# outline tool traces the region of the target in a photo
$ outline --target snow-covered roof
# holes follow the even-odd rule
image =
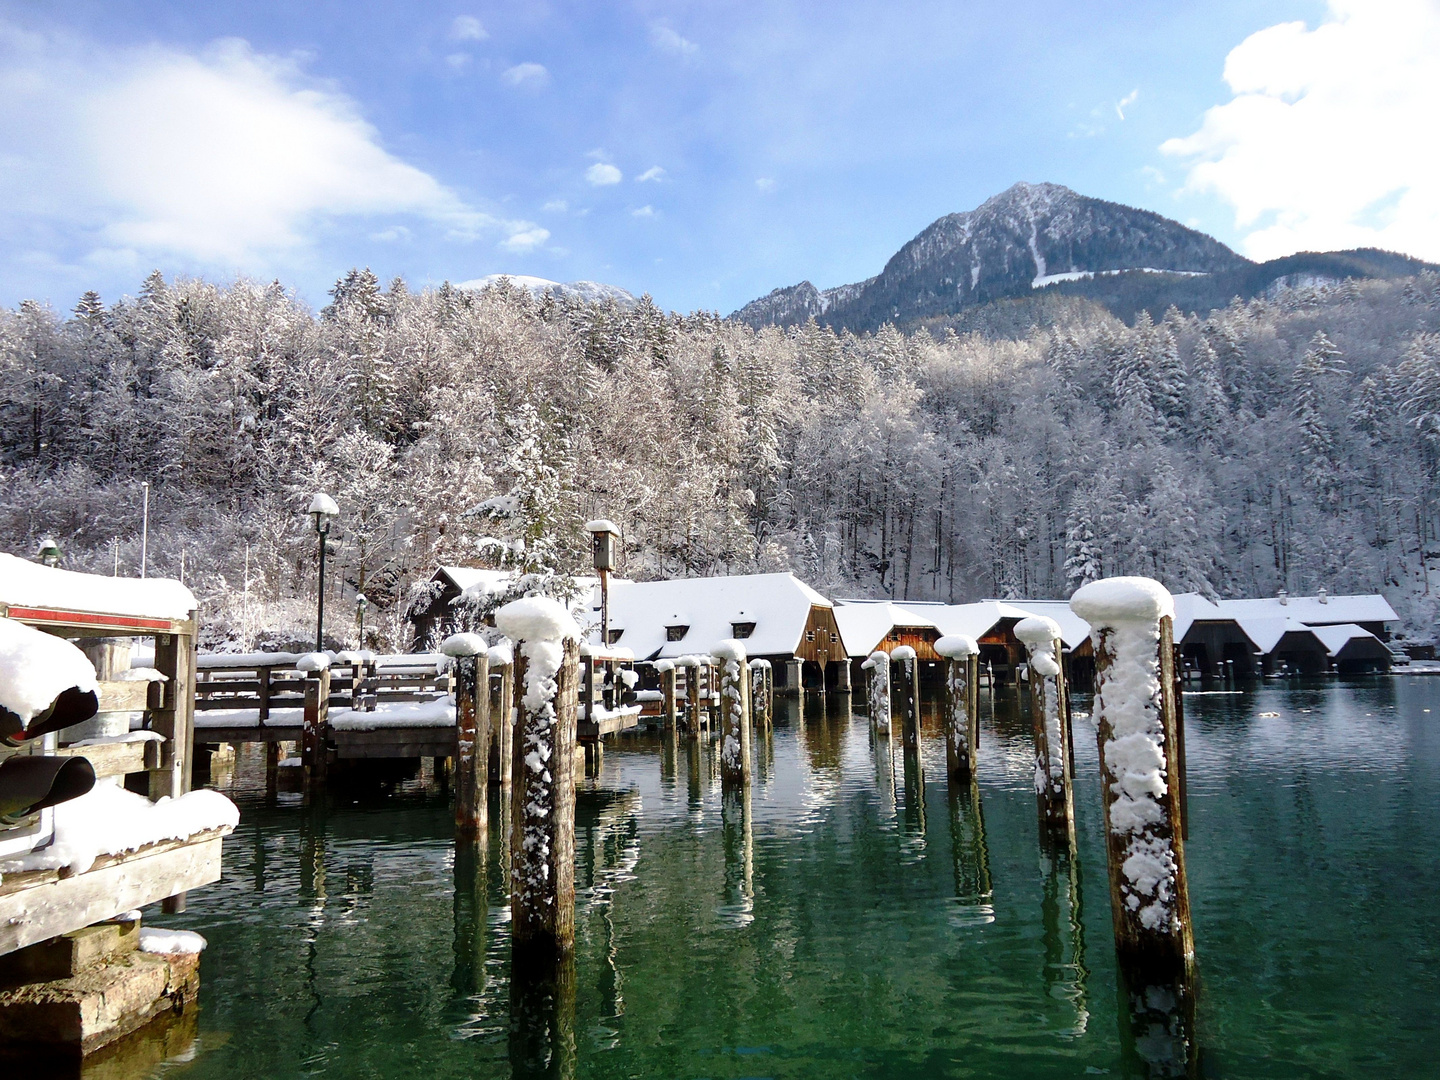
[[[812,606],[832,607],[831,602],[789,573],[667,580],[651,582],[612,581],[610,589],[610,629],[623,631],[619,643],[642,659],[675,658],[689,654],[708,654],[719,642],[735,637],[731,624],[753,622],[756,628],[744,642],[748,655],[793,654],[799,646]],[[682,640],[667,641],[668,626],[689,627]]]
[[[1175,611],[1173,629],[1173,641],[1181,642],[1196,621],[1210,621],[1228,619],[1214,603],[1199,593],[1182,593],[1173,595]]]
[[[1020,620],[1033,616],[1049,617],[1060,625],[1063,644],[1067,650],[1075,648],[1089,636],[1090,626],[1068,609],[1068,601],[1048,600],[1019,600],[1013,601],[983,600],[975,603],[953,605],[922,603],[909,605],[931,618],[944,635],[962,635],[978,640],[1004,619]]]
[[[1320,640],[1331,657],[1335,657],[1351,642],[1357,639],[1371,639],[1382,649],[1386,648],[1374,634],[1354,623],[1329,625],[1315,626],[1310,628],[1312,634]]]
[[[437,569],[442,573],[457,587],[462,591],[481,585],[485,586],[491,591],[502,591],[514,577],[514,571],[447,565],[442,565]]]
[[[1307,625],[1315,625],[1396,621],[1398,616],[1386,599],[1380,594],[1329,596],[1322,601],[1318,596],[1291,596],[1286,598],[1236,599],[1220,600],[1217,605],[1222,618],[1259,617],[1290,618]]]
[[[1007,602],[1005,606],[1017,608],[1031,615],[1050,618],[1060,626],[1062,643],[1067,651],[1073,649],[1082,643],[1089,637],[1091,629],[1090,624],[1071,611],[1068,600],[1032,600],[1026,599]]]
[[[8,554],[0,554],[0,604],[12,607],[31,607],[146,618],[185,620],[197,606],[196,598],[186,586],[172,579],[116,577],[51,568]]]
[[[937,629],[937,624],[929,616],[892,601],[842,600],[835,603],[834,614],[847,654],[854,656],[866,656],[877,648],[887,637],[894,627]]]
[[[1286,633],[1296,632],[1314,635],[1314,629],[1292,618],[1259,615],[1238,617],[1234,619],[1242,631],[1262,653],[1270,653]]]

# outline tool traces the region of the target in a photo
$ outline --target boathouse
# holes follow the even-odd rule
[[[831,602],[789,572],[640,582],[613,579],[609,589],[611,645],[629,649],[638,661],[676,658],[694,654],[711,654],[718,643],[729,638],[742,641],[750,658],[768,660],[775,670],[777,686],[793,689],[797,667],[806,689],[848,687],[847,650]]]
[[[933,645],[942,635],[937,625],[931,618],[908,606],[890,600],[860,600],[848,599],[835,601],[834,615],[841,637],[850,655],[852,685],[857,684],[861,677],[860,666],[869,655],[878,649],[889,653],[903,644],[914,649],[923,674],[940,660]]]
[[[515,570],[444,565],[437,568],[428,583],[418,588],[406,615],[411,627],[411,649],[417,652],[433,651],[447,637],[454,633],[471,629],[461,600],[483,599],[486,595],[501,595],[512,588],[521,575]],[[580,594],[569,604],[572,613],[584,626],[589,612],[593,609],[595,624],[599,622],[598,578],[592,575],[581,575],[573,578]]]

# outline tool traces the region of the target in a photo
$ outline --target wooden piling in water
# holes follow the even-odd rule
[[[767,730],[773,722],[773,670],[769,661],[757,658],[749,661],[752,722],[758,730]]]
[[[891,725],[890,654],[877,650],[862,664],[862,670],[870,672],[867,682],[867,700],[869,716],[877,732],[888,736]]]
[[[508,790],[512,784],[513,772],[513,756],[515,711],[514,706],[514,687],[515,667],[512,648],[503,650],[502,655],[497,656],[493,648],[490,654],[492,668],[498,661],[500,668],[498,735],[500,740],[499,763],[499,778],[502,788]]]
[[[1027,648],[1032,727],[1035,756],[1035,787],[1040,814],[1046,827],[1067,832],[1073,840],[1074,820],[1068,711],[1063,665],[1063,654],[1059,626],[1052,619],[1031,616],[1016,624],[1014,634]]]
[[[1123,971],[1141,980],[1187,978],[1195,959],[1180,813],[1173,649],[1166,647],[1172,634],[1173,600],[1161,584],[1145,578],[1114,578],[1085,585],[1071,599],[1071,610],[1090,623],[1097,642],[1094,716],[1097,724],[1112,913],[1117,952]]]
[[[515,679],[521,692],[512,752],[515,774],[512,781],[510,862],[511,930],[514,955],[543,966],[571,953],[574,942],[574,828],[575,756],[580,683],[579,631],[559,602],[532,596],[505,606],[496,614],[497,627],[514,641]]]
[[[803,660],[795,658],[786,662],[786,678],[785,691],[787,695],[800,697],[803,701],[804,688],[803,683]]]
[[[667,735],[677,732],[679,712],[677,697],[677,678],[674,663],[668,660],[662,660],[654,662],[661,685],[662,701],[662,729]]]
[[[751,749],[749,676],[743,643],[728,639],[716,645],[714,656],[720,676],[719,688],[720,734],[721,741],[720,760],[722,788],[748,787],[751,779]]]
[[[310,664],[302,668],[306,673],[301,747],[304,788],[307,796],[323,788],[326,781],[328,762],[330,671],[324,654],[311,654],[300,661],[303,666],[309,660]],[[325,660],[325,665],[320,665],[320,660]],[[318,656],[319,660],[310,659]]]
[[[972,776],[976,766],[978,746],[978,647],[973,639],[962,635],[948,635],[935,642],[935,650],[944,660],[946,669],[943,724],[945,730],[948,777],[962,779]]]
[[[456,716],[455,783],[456,794],[455,821],[457,831],[463,835],[482,835],[487,831],[490,718],[488,647],[482,638],[474,634],[457,634],[445,640],[440,651],[454,659]]]
[[[897,666],[895,687],[900,700],[903,742],[906,749],[919,749],[920,714],[918,664],[916,654],[912,646],[900,645],[890,653],[891,663]]]
[[[699,736],[702,723],[700,693],[700,662],[696,657],[686,656],[677,661],[677,666],[684,668],[686,684],[686,727],[687,733],[691,738]]]

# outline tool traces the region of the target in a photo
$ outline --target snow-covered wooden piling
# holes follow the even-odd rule
[[[662,729],[667,735],[676,732],[678,728],[679,709],[677,699],[677,679],[674,661],[666,659],[655,661],[655,668],[659,677],[662,700]]]
[[[515,643],[516,681],[522,694],[514,732],[510,880],[513,953],[543,963],[570,953],[574,940],[574,776],[579,688],[579,628],[561,603],[545,597],[530,597],[507,604],[496,615],[496,626]]]
[[[725,640],[715,645],[713,654],[720,671],[719,694],[720,726],[720,767],[723,787],[730,788],[748,785],[751,779],[751,747],[749,673],[743,644],[735,640]]]
[[[750,661],[749,666],[751,682],[752,720],[758,730],[768,729],[773,721],[773,671],[771,663],[767,660],[758,658]]]
[[[492,737],[498,740],[497,767],[498,781],[503,791],[509,791],[512,779],[512,765],[514,714],[514,668],[513,647],[507,639],[491,647],[488,653],[488,664],[492,673],[498,672],[498,691],[492,723]]]
[[[1091,625],[1096,661],[1095,717],[1098,733],[1111,900],[1117,950],[1123,967],[1147,977],[1182,977],[1194,962],[1194,947],[1179,809],[1179,786],[1172,767],[1176,757],[1173,651],[1161,646],[1174,611],[1173,598],[1158,582],[1138,576],[1097,581],[1082,587],[1071,599],[1072,611]]]
[[[462,834],[482,835],[487,830],[489,749],[489,739],[491,734],[488,645],[478,634],[462,633],[446,638],[441,647],[442,653],[453,658],[456,714],[455,782],[456,800],[455,804],[456,828]]]
[[[877,732],[889,735],[891,722],[890,657],[885,651],[876,650],[862,664],[862,670],[867,671],[869,675],[867,686],[868,692],[868,711],[872,722]]]
[[[306,795],[323,788],[327,775],[330,683],[329,658],[324,652],[303,655],[295,666],[306,675],[304,695],[302,737],[302,768]]]
[[[966,635],[948,635],[939,639],[934,646],[936,653],[944,659],[946,667],[943,723],[945,732],[948,776],[963,779],[972,775],[977,761],[978,741],[978,644]]]
[[[786,674],[785,693],[790,696],[797,696],[803,698],[803,660],[796,658],[786,661]]]
[[[890,659],[895,668],[894,681],[900,704],[904,747],[912,749],[919,747],[920,709],[917,653],[911,646],[901,645],[890,652]]]
[[[1028,679],[1035,758],[1034,782],[1041,816],[1047,827],[1073,832],[1073,795],[1071,777],[1070,729],[1064,676],[1060,626],[1049,618],[1032,616],[1018,622],[1014,628],[1015,635],[1027,648]]]
[[[692,737],[698,737],[702,724],[700,685],[700,659],[693,656],[683,656],[676,661],[676,666],[684,671],[686,696],[685,721],[687,734]]]

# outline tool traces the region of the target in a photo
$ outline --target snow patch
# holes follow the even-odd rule
[[[1090,624],[1093,631],[1125,623],[1153,623],[1165,616],[1173,616],[1175,608],[1173,596],[1158,582],[1148,577],[1114,577],[1092,582],[1081,587],[1071,598],[1070,607],[1075,614]]]
[[[79,649],[68,641],[35,629],[12,619],[0,618],[0,705],[19,717],[22,724],[28,725],[35,715],[48,709],[62,692],[76,686],[81,693],[96,691],[97,687],[95,672],[91,663]]]
[[[945,635],[935,642],[934,649],[937,654],[948,659],[958,659],[979,654],[978,646],[974,639],[968,636],[956,634],[957,635]]]
[[[441,654],[452,657],[476,656],[488,652],[489,646],[481,635],[473,633],[458,633],[445,638],[440,647]]]
[[[496,626],[505,636],[515,641],[528,642],[546,641],[558,642],[566,638],[580,640],[582,635],[574,619],[564,605],[549,597],[532,596],[516,600],[499,609],[495,616]]]
[[[138,948],[140,952],[165,955],[186,954],[193,955],[203,952],[208,943],[202,935],[192,931],[142,927],[139,932]]]

